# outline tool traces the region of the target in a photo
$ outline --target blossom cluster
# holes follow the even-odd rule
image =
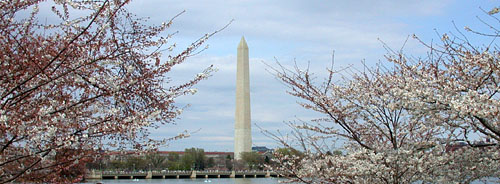
[[[135,149],[139,150],[156,149],[169,141],[188,136],[187,132],[171,138],[156,140],[148,138],[149,130],[174,122],[183,109],[174,105],[174,100],[179,96],[197,93],[193,86],[210,75],[214,70],[210,66],[192,79],[180,85],[169,85],[169,80],[166,75],[174,65],[181,64],[191,55],[198,52],[203,44],[212,34],[204,35],[179,53],[163,56],[167,48],[176,47],[171,38],[174,33],[167,32],[173,20],[157,26],[146,25],[143,18],[139,18],[124,8],[130,0],[105,0],[101,1],[79,0],[58,0],[48,1],[36,0],[32,1],[2,1],[0,8],[2,12],[0,25],[0,183],[13,181],[22,182],[71,182],[71,178],[78,180],[83,174],[71,175],[84,165],[86,159],[94,159],[109,150]],[[54,19],[47,22],[44,17],[51,14]],[[52,7],[44,10],[39,7]]]
[[[354,72],[340,80],[335,80],[333,76],[341,73],[332,69],[328,70],[328,78],[320,83],[316,83],[314,74],[297,66],[292,70],[280,65],[279,69],[274,69],[275,76],[287,86],[290,94],[303,100],[300,104],[305,108],[321,113],[324,117],[308,122],[292,123],[293,134],[297,139],[291,142],[285,138],[270,134],[286,147],[290,149],[301,149],[303,154],[295,157],[289,155],[277,154],[275,161],[279,163],[274,169],[289,177],[290,182],[319,183],[469,183],[474,181],[500,177],[499,169],[500,141],[500,97],[498,93],[500,89],[500,53],[496,47],[475,47],[465,39],[454,38],[443,34],[442,45],[430,47],[429,56],[424,58],[407,57],[404,53],[390,51],[386,58],[391,67],[378,66],[374,68],[365,67],[362,71]],[[332,148],[340,144],[343,154],[331,154]]]

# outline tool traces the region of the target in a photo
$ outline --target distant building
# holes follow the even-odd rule
[[[261,153],[265,153],[273,150],[271,149],[270,149],[264,146],[255,146],[251,148],[253,152],[254,151]]]

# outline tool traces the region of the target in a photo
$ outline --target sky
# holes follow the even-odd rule
[[[302,108],[296,103],[301,100],[286,94],[286,87],[282,84],[268,71],[270,66],[276,66],[276,60],[288,68],[295,63],[304,68],[309,61],[311,71],[321,76],[331,63],[332,51],[335,51],[335,67],[360,67],[363,60],[369,67],[384,62],[385,44],[392,49],[398,50],[402,48],[408,55],[419,56],[424,55],[428,50],[410,36],[414,34],[427,43],[440,41],[440,34],[461,31],[467,26],[475,30],[489,32],[488,28],[478,20],[495,21],[485,14],[482,9],[488,11],[499,4],[492,0],[459,1],[455,0],[417,0],[397,1],[381,0],[339,1],[260,0],[212,0],[208,1],[180,0],[135,0],[125,8],[141,17],[150,17],[148,24],[159,24],[170,19],[177,14],[185,10],[181,16],[175,19],[170,32],[180,31],[173,39],[178,48],[184,48],[205,34],[220,29],[230,22],[229,26],[212,37],[207,41],[208,49],[197,55],[190,58],[184,63],[175,67],[169,75],[173,79],[173,83],[187,81],[210,65],[214,65],[218,70],[213,76],[197,85],[198,93],[177,99],[177,105],[182,106],[189,105],[174,125],[166,125],[152,131],[151,137],[156,138],[172,137],[185,130],[192,133],[190,137],[172,142],[161,150],[182,150],[193,147],[202,148],[206,151],[233,151],[236,63],[236,48],[243,35],[249,47],[250,63],[250,74],[252,133],[253,146],[265,146],[272,149],[278,146],[275,141],[263,134],[259,128],[273,132],[279,131],[285,134],[290,131],[284,122],[305,121],[322,117],[322,115]],[[482,43],[480,39],[471,39],[472,42]]]

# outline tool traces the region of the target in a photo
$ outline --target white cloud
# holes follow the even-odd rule
[[[202,141],[221,141],[225,142],[230,141],[234,141],[234,137],[230,136],[205,136],[197,138]]]
[[[293,121],[297,119],[308,120],[320,117],[320,114],[304,110],[296,104],[297,99],[285,93],[285,87],[266,71],[267,67],[261,61],[274,65],[275,56],[283,65],[292,66],[295,58],[302,67],[307,61],[311,61],[311,70],[321,76],[329,64],[332,50],[335,50],[336,67],[351,65],[359,65],[362,59],[367,59],[368,65],[372,65],[382,59],[385,52],[378,38],[386,43],[392,48],[399,49],[410,34],[417,32],[429,37],[435,36],[433,29],[441,25],[436,23],[450,22],[454,16],[464,13],[455,10],[459,7],[469,10],[471,5],[450,0],[426,0],[392,1],[386,0],[374,1],[370,0],[352,1],[310,1],[288,0],[267,1],[263,0],[239,0],[231,1],[217,0],[207,1],[175,0],[166,2],[159,0],[135,1],[127,8],[141,16],[150,16],[152,24],[167,20],[183,10],[188,11],[176,19],[171,30],[180,32],[173,38],[181,49],[204,34],[221,28],[232,19],[236,19],[229,27],[208,40],[209,49],[177,66],[170,74],[174,83],[189,80],[206,67],[213,65],[219,69],[212,77],[196,86],[198,93],[192,96],[178,98],[179,104],[191,104],[178,121],[178,126],[168,126],[155,131],[155,135],[170,135],[183,130],[200,130],[190,138],[173,143],[168,150],[180,150],[191,147],[199,147],[215,151],[230,151],[234,148],[231,141],[233,136],[236,60],[236,48],[241,36],[245,36],[250,49],[252,121],[265,129],[289,131],[281,122]],[[265,146],[274,144],[267,136],[263,136],[255,126],[254,131],[254,145]],[[416,54],[425,53],[418,43],[410,39],[405,48]]]

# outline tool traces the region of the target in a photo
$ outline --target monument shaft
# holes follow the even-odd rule
[[[251,124],[250,101],[249,72],[249,54],[248,47],[243,36],[237,48],[237,66],[236,89],[235,128],[234,147],[234,156],[236,160],[241,159],[241,152],[250,152],[252,144],[251,135]]]

